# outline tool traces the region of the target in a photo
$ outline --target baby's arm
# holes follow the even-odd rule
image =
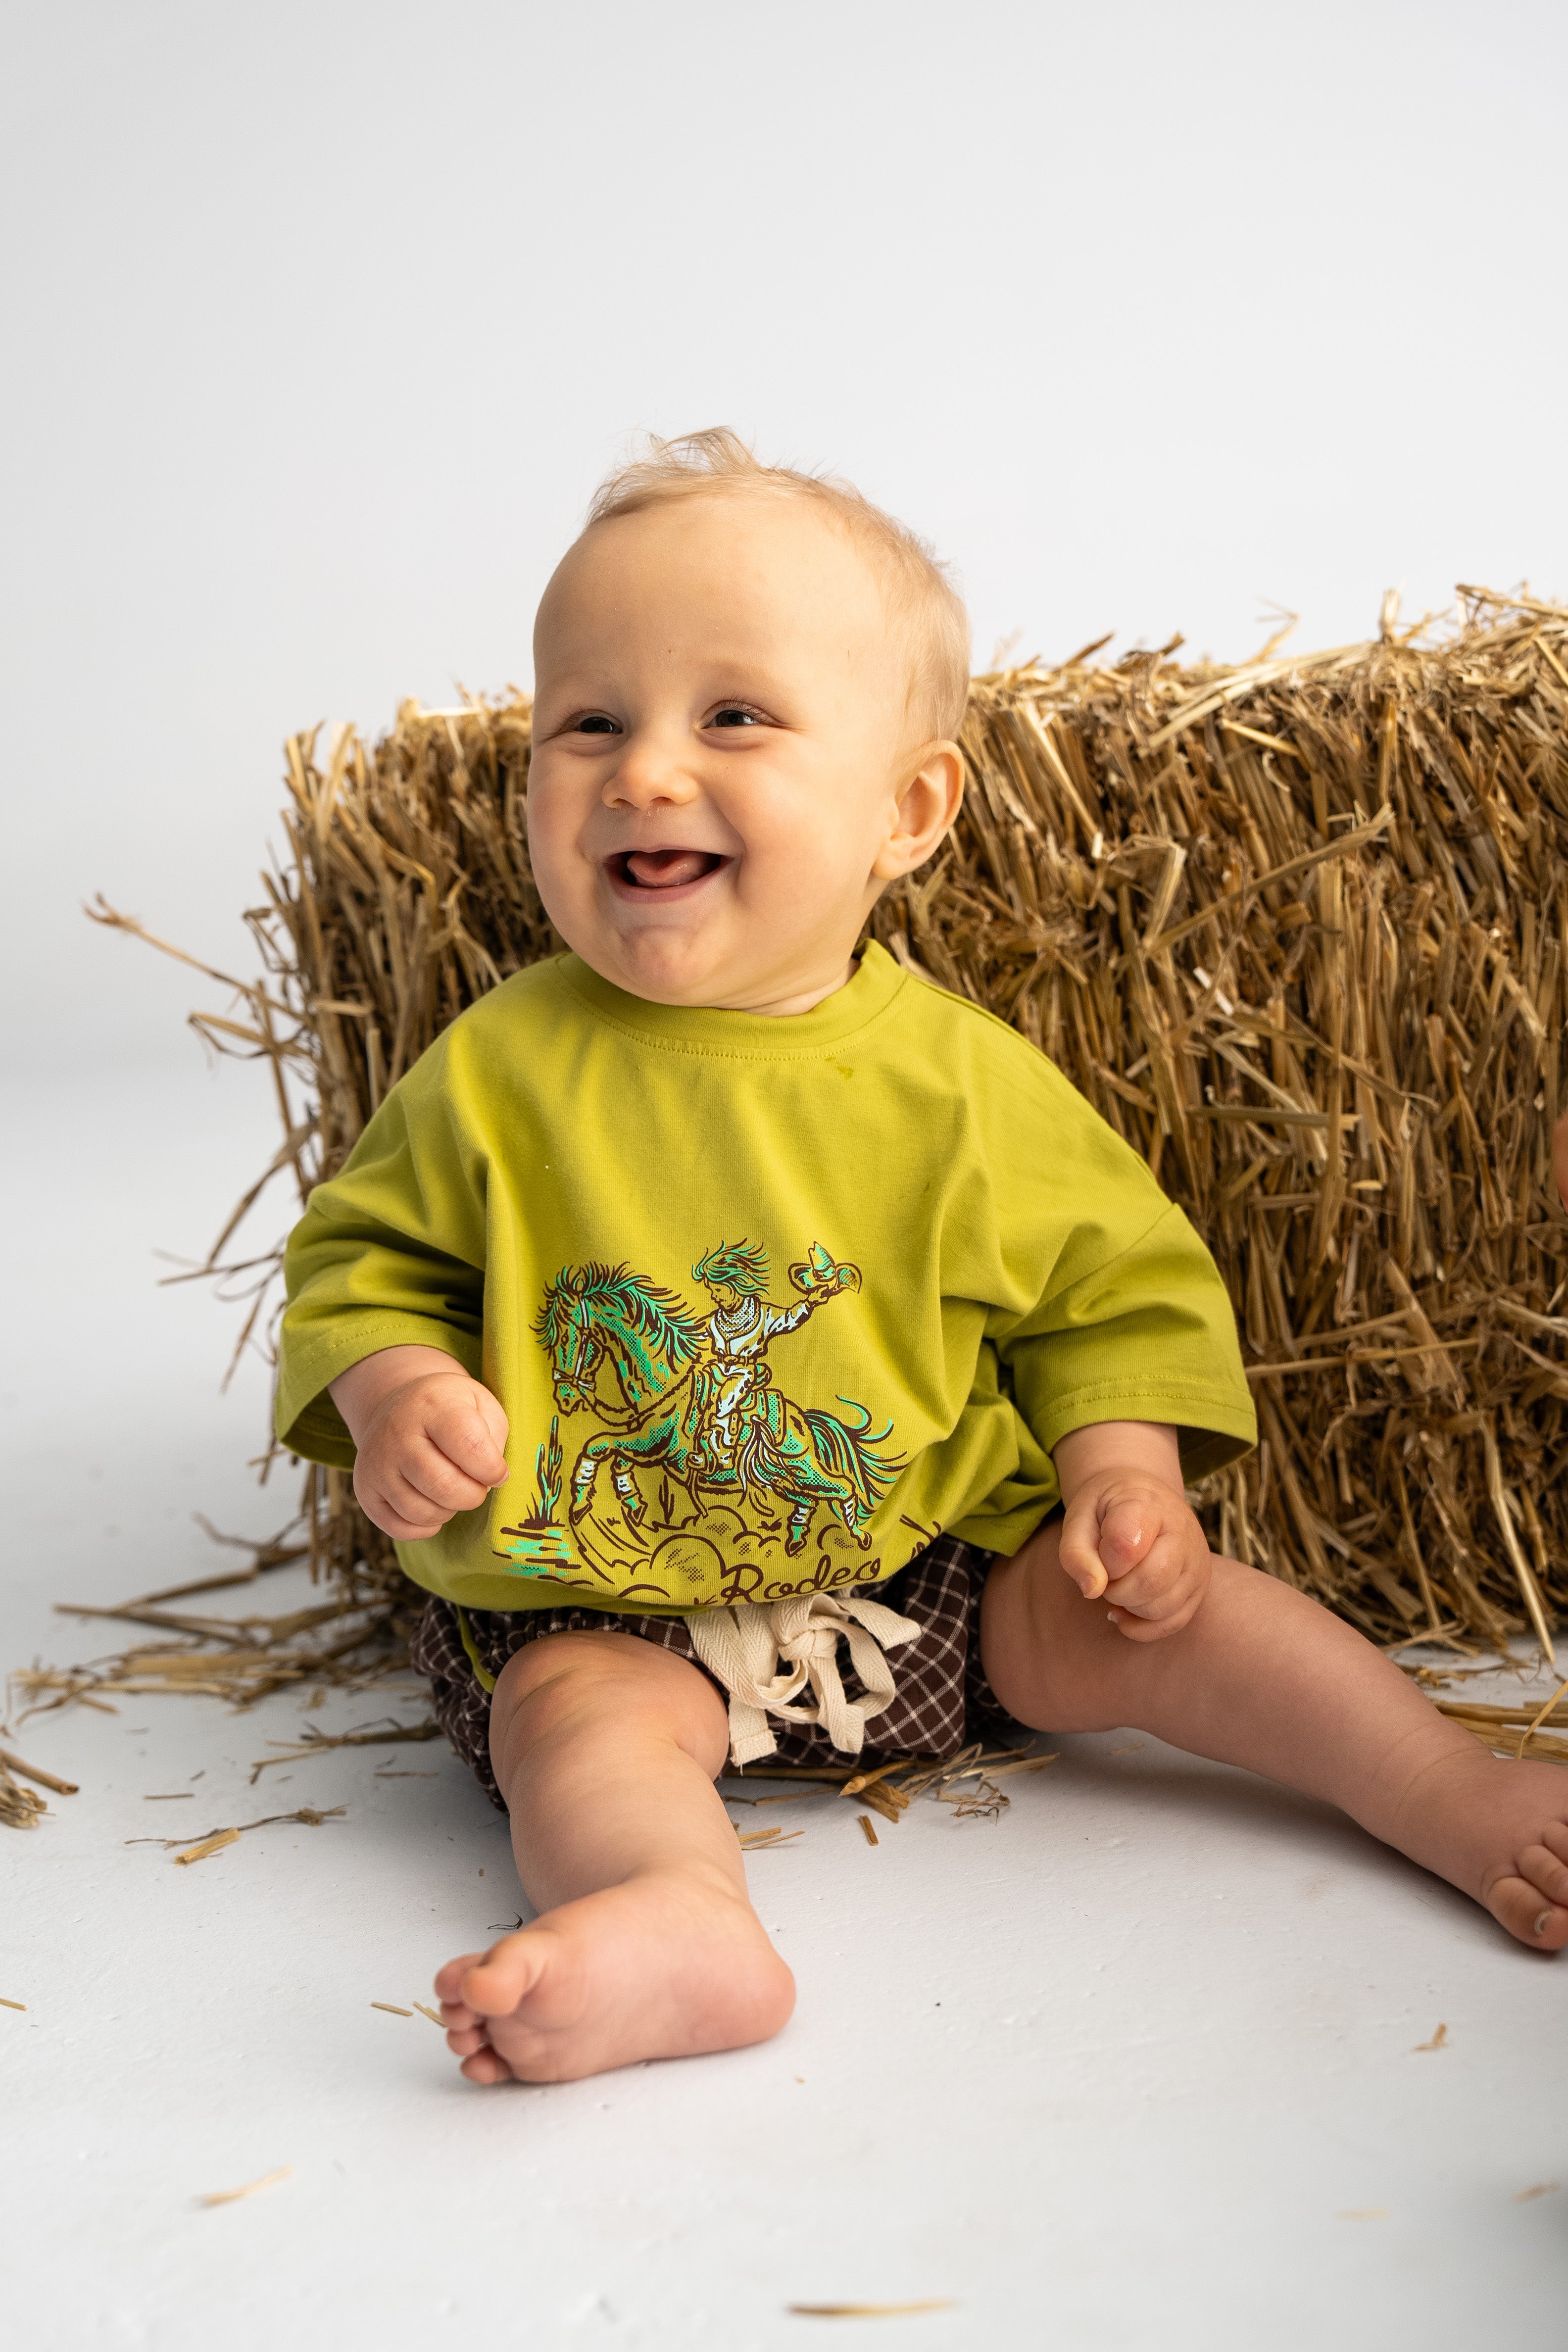
[[[353,1490],[372,1522],[397,1540],[411,1541],[433,1537],[455,1513],[477,1507],[509,1475],[502,1449],[508,1433],[507,1416],[495,1396],[440,1349],[402,1344],[370,1354],[330,1383],[330,1392],[356,1446]]]
[[[1110,1593],[1109,1618],[1125,1636],[1140,1643],[1157,1641],[1184,1628],[1194,1615],[1207,1591],[1211,1564],[1209,1547],[1184,1494],[1176,1429],[1153,1423],[1121,1422],[1091,1425],[1068,1433],[1053,1452],[1065,1509],[1059,1553],[1061,1566],[1089,1601]]]

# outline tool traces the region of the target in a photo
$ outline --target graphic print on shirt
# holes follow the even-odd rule
[[[904,1468],[904,1456],[885,1450],[893,1425],[873,1430],[869,1408],[840,1396],[847,1414],[795,1402],[776,1385],[769,1350],[827,1304],[862,1287],[859,1267],[837,1262],[819,1242],[786,1271],[795,1297],[785,1306],[769,1300],[770,1267],[765,1249],[745,1241],[714,1246],[691,1269],[713,1304],[710,1313],[694,1312],[681,1297],[622,1264],[566,1265],[546,1287],[533,1331],[549,1356],[557,1412],[537,1453],[535,1508],[521,1525],[501,1529],[512,1570],[632,1599],[690,1605],[763,1600],[873,1580],[883,1571],[862,1528]],[[600,1425],[579,1446],[567,1481],[560,1423],[582,1412]]]

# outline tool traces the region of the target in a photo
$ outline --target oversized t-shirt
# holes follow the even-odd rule
[[[1009,1554],[1059,1499],[1051,1451],[1075,1427],[1122,1418],[1177,1424],[1188,1478],[1222,1467],[1254,1442],[1255,1423],[1229,1302],[1207,1250],[1143,1165],[1045,1056],[987,1013],[907,973],[873,943],[843,989],[793,1018],[664,1006],[621,992],[573,954],[529,968],[457,1018],[389,1095],[338,1175],[315,1189],[287,1250],[277,1429],[294,1453],[347,1468],[355,1452],[327,1385],[367,1353],[405,1342],[443,1349],[497,1395],[509,1419],[509,1481],[430,1538],[396,1547],[406,1573],[429,1591],[481,1610],[581,1603],[646,1614],[779,1598],[886,1579],[942,1532]]]

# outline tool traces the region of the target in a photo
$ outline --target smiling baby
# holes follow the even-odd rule
[[[382,1104],[342,1171],[315,1190],[289,1247],[278,1430],[295,1453],[353,1470],[358,1499],[428,1597],[413,1651],[450,1740],[509,1816],[531,1923],[437,1975],[449,2043],[473,2081],[551,2080],[764,2039],[791,2014],[795,1985],[748,1901],[742,1853],[714,1784],[727,1766],[942,1756],[1016,1723],[1062,1732],[1128,1726],[1318,1795],[1472,1896],[1537,1951],[1568,1943],[1568,1783],[1552,1766],[1500,1762],[1439,1716],[1372,1644],[1296,1591],[1210,1551],[1183,1489],[1247,1450],[1256,1429],[1229,1304],[1206,1249],[1136,1157],[1038,1051],[987,1013],[906,971],[864,935],[878,897],[936,851],[960,808],[969,636],[962,604],[924,545],[845,485],[759,464],[731,434],[663,444],[605,486],[540,604],[527,827],[536,886],[570,953],[519,972],[456,1020]]]

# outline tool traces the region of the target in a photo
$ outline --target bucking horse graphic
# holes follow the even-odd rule
[[[691,1270],[715,1304],[707,1318],[693,1313],[679,1297],[624,1265],[590,1264],[565,1267],[547,1287],[534,1329],[551,1358],[555,1401],[562,1415],[589,1411],[607,1428],[584,1443],[570,1475],[569,1517],[574,1527],[591,1512],[599,1472],[607,1468],[623,1518],[633,1531],[641,1529],[647,1509],[635,1473],[658,1468],[687,1488],[698,1511],[709,1496],[742,1509],[748,1498],[785,1512],[784,1546],[790,1555],[804,1549],[816,1509],[822,1506],[866,1545],[859,1529],[899,1475],[904,1458],[883,1451],[892,1424],[872,1433],[868,1410],[840,1396],[855,1420],[791,1401],[773,1383],[768,1349],[832,1299],[861,1287],[859,1268],[837,1263],[819,1243],[786,1271],[795,1296],[787,1307],[768,1300],[769,1264],[764,1249],[743,1241],[710,1250]],[[598,1374],[606,1366],[619,1391],[619,1406],[601,1395]]]

